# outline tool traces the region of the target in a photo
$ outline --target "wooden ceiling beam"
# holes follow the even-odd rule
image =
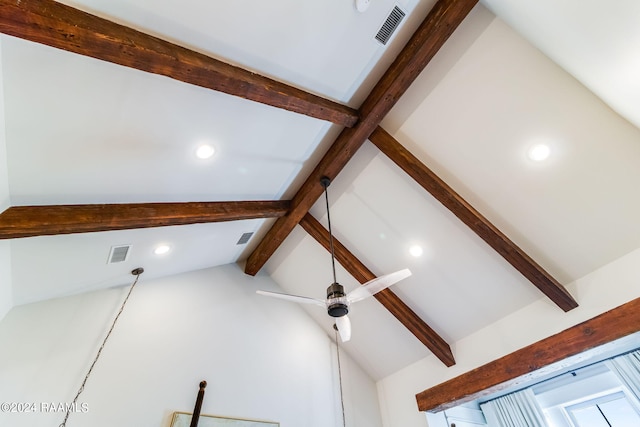
[[[0,0],[0,32],[23,39],[147,72],[161,75],[187,83],[222,92],[275,107],[325,120],[348,127],[354,126],[358,119],[358,113],[354,109],[238,67],[223,62],[194,51],[130,28],[51,0],[32,0],[26,1]]]
[[[388,288],[374,295],[376,299],[438,358],[448,367],[455,365],[455,360],[449,344],[425,322],[393,292]],[[359,259],[334,237],[333,242],[335,256],[338,261],[359,283],[364,284],[376,277]],[[328,230],[308,212],[299,223],[305,230],[310,235],[328,251],[330,251],[330,239]]]
[[[322,194],[323,188],[320,183],[321,177],[326,176],[333,180],[405,92],[475,5],[478,0],[438,0],[396,59],[378,82],[363,104],[360,110],[360,121],[352,128],[345,129],[339,136],[304,183],[292,200],[292,211],[286,216],[278,219],[248,258],[245,268],[247,274],[254,275],[258,272]]]
[[[578,303],[564,287],[520,248],[425,165],[405,148],[392,136],[379,126],[368,139],[380,150],[456,216],[549,298],[565,312],[577,307]]]
[[[609,351],[608,344],[626,337],[636,340],[631,335],[640,331],[640,298],[638,298],[557,334],[537,342],[445,382],[423,391],[416,395],[419,411],[439,412],[485,396],[548,377],[551,374]]]
[[[39,236],[119,230],[240,220],[248,219],[281,217],[289,211],[290,201],[234,201],[227,202],[146,203],[126,204],[64,205],[34,206],[21,206],[11,207],[0,214],[0,239],[7,239]]]

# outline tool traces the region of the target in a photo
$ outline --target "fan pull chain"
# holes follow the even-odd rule
[[[126,304],[140,276],[145,270],[141,268],[137,268],[132,271],[132,274],[136,276],[121,306],[119,311],[115,317],[110,328],[103,341],[81,385],[71,405],[67,405],[67,410],[63,421],[58,427],[65,427],[72,408],[74,408],[80,395],[84,390],[85,385],[95,365],[98,360],[105,345],[112,332],[117,321],[123,311]]]
[[[332,232],[330,214],[328,194],[327,188],[329,184],[329,180],[327,177],[325,182],[323,181],[326,205],[328,226],[330,247],[332,265],[333,277],[333,283],[337,283],[336,275],[335,260],[334,249],[333,236]]]
[[[334,324],[335,335],[336,349],[339,378],[340,400],[342,413],[343,427],[346,427],[346,422],[344,404],[343,396],[342,375],[340,359],[339,343],[337,326]]]

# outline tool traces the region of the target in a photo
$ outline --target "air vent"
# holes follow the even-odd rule
[[[406,13],[403,11],[396,5],[389,15],[376,35],[375,39],[382,44],[386,45],[404,18]]]
[[[247,233],[243,233],[237,243],[237,245],[243,245],[247,243],[250,239],[254,233],[252,232],[245,232]]]
[[[108,260],[108,264],[117,263],[123,262],[127,260],[130,250],[132,246],[130,245],[121,245],[119,246],[112,246],[110,252]]]

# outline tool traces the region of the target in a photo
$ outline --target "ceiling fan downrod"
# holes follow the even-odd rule
[[[329,301],[327,309],[329,315],[335,318],[345,316],[348,312],[348,305],[346,301],[346,294],[343,286],[338,283],[336,278],[335,259],[334,245],[331,224],[328,194],[327,189],[331,182],[330,178],[324,176],[319,180],[324,189],[327,214],[328,228],[333,277],[333,282],[327,289],[327,301]]]
[[[341,338],[344,343],[351,339],[351,324],[348,315],[350,304],[368,298],[411,275],[410,271],[406,269],[372,279],[346,294],[343,286],[338,283],[336,279],[335,258],[334,245],[331,224],[327,189],[331,180],[327,177],[322,177],[320,181],[324,189],[328,220],[329,242],[333,273],[333,282],[327,289],[327,299],[321,299],[261,290],[255,291],[259,294],[282,299],[299,303],[316,305],[327,309],[329,315],[334,319]]]

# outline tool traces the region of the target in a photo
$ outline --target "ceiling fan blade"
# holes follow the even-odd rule
[[[348,303],[356,302],[371,296],[383,290],[405,278],[411,275],[410,269],[404,269],[399,271],[378,277],[366,283],[350,292],[347,296]]]
[[[269,291],[257,290],[256,293],[262,295],[286,300],[298,303],[307,304],[312,304],[327,308],[325,300],[301,296],[292,295],[288,294],[272,292]]]
[[[336,326],[342,342],[346,342],[350,340],[351,336],[351,324],[350,320],[347,315],[335,318]]]

